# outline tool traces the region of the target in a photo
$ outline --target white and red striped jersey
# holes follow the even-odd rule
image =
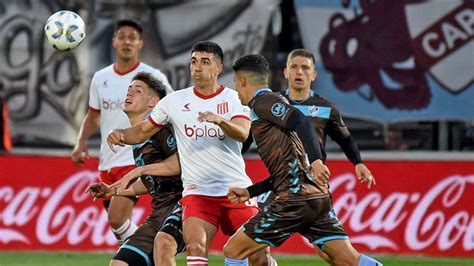
[[[164,98],[156,105],[149,118],[152,123],[159,127],[169,123],[173,125],[178,147],[184,189],[183,196],[193,194],[211,196],[225,196],[229,187],[246,187],[252,184],[245,172],[245,165],[241,153],[242,143],[226,135],[220,127],[212,123],[197,121],[198,113],[208,111],[218,114],[227,120],[239,117],[250,120],[249,108],[242,105],[235,90],[222,86],[217,92],[209,96],[202,95],[192,87],[174,92]]]
[[[89,106],[92,110],[100,112],[100,125],[101,141],[99,159],[99,170],[107,170],[113,167],[128,165],[134,165],[134,161],[131,146],[127,145],[123,147],[116,146],[117,153],[113,153],[107,145],[106,140],[108,132],[113,129],[126,128],[131,126],[128,118],[123,111],[124,102],[126,97],[127,91],[133,77],[139,72],[144,71],[152,73],[154,77],[158,78],[166,86],[169,91],[173,91],[166,77],[163,73],[144,63],[139,63],[128,72],[122,73],[115,69],[115,65],[111,65],[100,70],[95,73],[92,79],[89,92]]]

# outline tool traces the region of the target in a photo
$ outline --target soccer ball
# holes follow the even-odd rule
[[[82,42],[86,35],[86,31],[85,24],[81,17],[77,14],[71,11],[63,10],[55,13],[49,17],[44,28],[44,32],[48,42],[51,46],[57,50],[62,51],[68,51],[74,49]]]

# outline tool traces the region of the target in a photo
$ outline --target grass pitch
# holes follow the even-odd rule
[[[114,253],[80,253],[24,252],[0,252],[0,265],[13,265],[17,266],[24,265],[47,266],[59,265],[76,266],[74,265],[87,266],[101,266],[108,265]],[[415,257],[373,256],[387,266],[438,266],[474,266],[474,258],[469,259],[453,258]],[[276,260],[280,266],[301,266],[312,265],[316,266],[323,265],[328,265],[316,256],[291,256],[275,255]],[[209,266],[224,265],[224,257],[220,255],[211,255],[209,258]],[[186,266],[185,256],[181,254],[177,256],[177,266]]]

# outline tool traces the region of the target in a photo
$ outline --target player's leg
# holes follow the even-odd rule
[[[153,252],[155,265],[168,265],[175,266],[176,264],[175,256],[178,252],[178,245],[172,235],[162,232],[160,232],[156,235],[155,240],[154,250]]]
[[[241,225],[250,223],[250,227],[254,229],[259,227],[264,224],[265,226],[256,231],[261,231],[261,229],[267,229],[266,225],[270,231],[281,232],[280,228],[274,227],[275,226],[276,217],[273,217],[274,213],[267,208],[261,213],[257,212],[259,211],[254,201],[250,201],[240,204],[232,204],[225,198],[223,206],[226,211],[222,216],[221,227],[224,234],[229,235],[234,232],[243,226]],[[275,236],[273,233],[269,234],[262,231],[262,236],[259,232],[251,236],[262,240],[262,242],[256,241],[259,243],[265,244],[267,247],[250,254],[248,258],[250,264],[254,266],[260,265],[265,266],[269,265],[272,266],[278,265],[276,261],[272,257],[268,245],[276,245],[280,243],[283,243],[287,236],[281,238],[282,242],[274,243],[272,239],[281,237],[278,232]],[[298,224],[293,222],[291,226],[295,226]],[[285,229],[291,229],[291,227],[285,227]],[[275,206],[279,206],[277,203]],[[255,223],[252,225],[252,221]]]
[[[160,212],[155,210],[150,216],[135,232],[120,248],[118,252],[114,256],[109,265],[118,266],[126,265],[141,266],[148,266],[153,265],[153,258],[154,238],[158,231],[159,225],[161,225],[162,220],[156,219]]]
[[[225,265],[248,265],[247,257],[258,252],[259,251],[268,247],[268,245],[264,243],[258,243],[254,240],[245,234],[241,228],[228,240],[224,247]]]
[[[132,211],[137,199],[136,197],[127,197],[117,196],[111,198],[108,208],[108,219],[111,226],[112,230],[120,243],[122,243],[129,237],[130,237],[137,228],[137,225],[131,221]],[[101,171],[100,177],[101,181],[107,184],[111,184],[118,180],[130,171],[136,167],[132,165],[132,166],[115,167],[106,171]]]
[[[180,202],[184,208],[183,217],[183,234],[186,247],[187,262],[196,266],[207,265],[208,261],[208,251],[210,243],[216,234],[218,229],[220,212],[219,205],[214,202],[214,197],[194,195],[186,195]]]
[[[155,238],[154,253],[154,257],[155,265],[176,265],[175,256],[178,253],[184,252],[185,246],[183,237],[182,232],[182,207],[178,202],[174,207],[170,214],[164,222],[162,227],[158,233]]]
[[[317,252],[320,257],[329,264],[332,265],[333,263],[327,254],[323,251],[316,245],[315,244],[313,245]]]
[[[301,232],[308,239],[321,250],[326,253],[331,264],[336,265],[351,265],[355,266],[360,265],[369,266],[374,265],[383,265],[374,263],[364,264],[360,264],[360,262],[367,263],[366,257],[363,258],[352,246],[346,233],[341,223],[338,219],[333,209],[332,208],[331,197],[309,200],[308,203],[317,215],[309,228]]]

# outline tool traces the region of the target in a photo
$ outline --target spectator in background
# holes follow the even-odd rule
[[[106,142],[107,133],[114,128],[130,127],[129,119],[122,110],[128,87],[134,75],[142,71],[150,72],[164,84],[168,90],[172,90],[166,77],[163,73],[140,61],[140,52],[143,46],[142,27],[138,22],[124,19],[116,22],[112,43],[116,53],[115,63],[96,72],[92,79],[89,94],[89,109],[83,120],[71,158],[74,164],[82,166],[89,157],[87,143],[88,138],[100,128],[101,140],[99,159],[100,180],[107,184],[111,184],[120,179],[126,174],[135,168],[131,146],[118,147],[115,154],[108,148]],[[115,196],[108,200],[104,200],[104,205],[108,212],[108,218],[113,231],[119,243],[123,243],[138,227],[130,220],[133,207],[137,199],[136,197]]]
[[[407,150],[408,148],[407,144],[403,143],[402,142],[402,133],[396,130],[389,130],[387,135],[386,142],[386,149],[391,150],[399,150],[404,151],[402,150]]]

